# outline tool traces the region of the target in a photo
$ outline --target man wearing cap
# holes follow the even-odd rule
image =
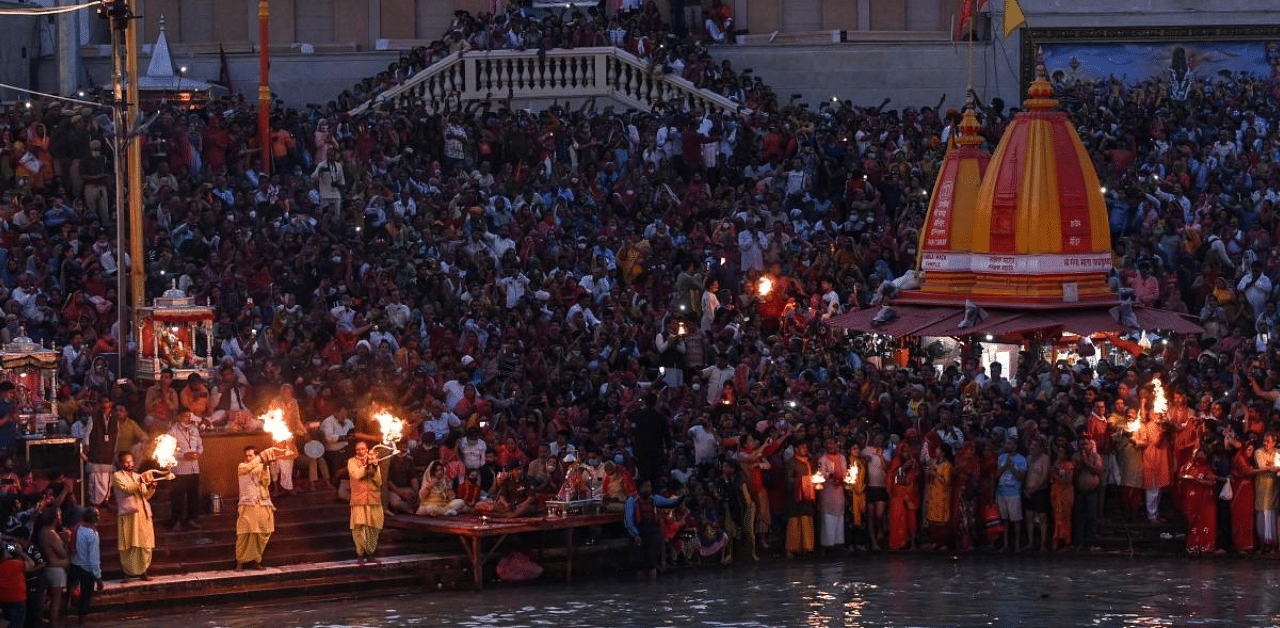
[[[102,225],[110,224],[110,216],[108,212],[108,197],[107,186],[108,180],[107,163],[102,153],[102,142],[96,139],[89,142],[89,153],[87,157],[81,159],[80,172],[83,184],[82,195],[86,208],[92,216],[96,216]]]

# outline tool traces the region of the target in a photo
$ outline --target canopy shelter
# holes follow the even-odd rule
[[[1100,333],[1122,333],[1132,331],[1165,331],[1184,334],[1202,332],[1203,328],[1186,316],[1170,311],[1147,308],[1134,308],[1139,327],[1127,328],[1105,308],[1080,308],[1053,310],[1039,310],[987,308],[985,317],[967,329],[958,326],[964,319],[965,307],[958,306],[894,304],[890,306],[897,317],[883,324],[875,324],[872,320],[881,312],[877,307],[845,313],[827,320],[826,324],[835,328],[866,333],[878,333],[892,336],[943,337],[967,338],[977,335],[1003,338],[1037,336],[1053,332],[1065,332],[1088,337]]]

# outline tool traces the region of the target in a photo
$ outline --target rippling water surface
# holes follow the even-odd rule
[[[524,628],[671,627],[743,628],[805,627],[1082,626],[1280,626],[1280,564],[1267,560],[1154,558],[1001,556],[879,555],[800,563],[781,563],[677,571],[650,583],[622,576],[604,575],[570,585],[548,582],[533,585],[497,587],[481,592],[430,593],[328,603],[308,603],[301,609],[284,604],[191,612],[132,619],[120,624],[138,628],[252,628],[385,628],[420,626]]]

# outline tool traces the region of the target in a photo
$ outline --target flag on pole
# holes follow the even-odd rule
[[[958,40],[962,39],[962,35],[965,31],[967,24],[971,20],[974,13],[974,0],[962,0],[960,11],[956,25],[955,38],[953,39]]]
[[[1004,36],[1006,39],[1019,27],[1025,25],[1025,17],[1018,0],[1005,0],[1004,15]]]
[[[972,21],[974,15],[982,10],[989,0],[977,0],[975,6],[975,0],[962,0],[962,3],[956,27],[955,39],[961,39],[966,31],[969,23]]]
[[[230,93],[232,88],[227,57],[222,45],[220,43],[220,62],[219,81]]]

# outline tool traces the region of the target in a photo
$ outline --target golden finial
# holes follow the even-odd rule
[[[1053,98],[1053,89],[1047,78],[1044,62],[1043,50],[1038,47],[1036,59],[1036,76],[1027,90],[1028,98],[1022,103],[1028,110],[1046,110],[1055,109],[1058,105],[1058,100]]]

